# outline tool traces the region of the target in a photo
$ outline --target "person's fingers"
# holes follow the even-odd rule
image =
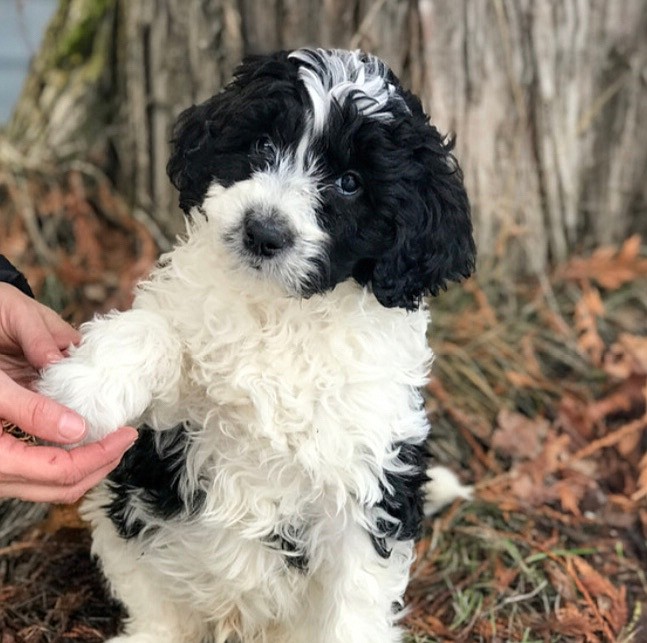
[[[37,393],[24,388],[12,380],[4,373],[0,371],[0,417],[15,424],[28,434],[50,441],[63,444],[79,442],[84,436],[86,432],[85,421],[80,415],[58,403]]]
[[[27,360],[35,367],[39,369],[52,362],[63,357],[61,350],[41,314],[40,308],[45,308],[28,300],[27,304],[20,302],[10,311],[7,318],[9,326],[8,331],[21,348]]]
[[[123,427],[98,442],[78,447],[68,451],[55,447],[30,445],[7,434],[0,435],[0,480],[7,484],[18,483],[32,483],[75,488],[86,479],[103,470],[116,460],[119,461],[127,449],[133,444],[137,437],[137,431],[130,427]]]
[[[90,489],[95,486],[111,472],[120,462],[121,458],[116,458],[86,477],[76,484],[71,486],[60,486],[49,484],[26,482],[16,482],[0,483],[0,497],[19,498],[26,501],[65,504],[73,504],[78,500]]]
[[[49,308],[39,304],[41,313],[44,321],[59,349],[63,350],[67,348],[72,344],[79,344],[81,340],[81,333],[62,319],[56,312]]]
[[[56,312],[44,305],[28,297],[13,287],[0,283],[0,330],[17,345],[34,367],[40,368],[53,361],[62,357],[62,351],[72,344],[78,344],[81,339],[80,333],[62,319]]]

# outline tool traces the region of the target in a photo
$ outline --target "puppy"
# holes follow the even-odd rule
[[[418,387],[424,384],[432,355],[427,343],[428,312],[422,297],[472,273],[475,255],[468,201],[450,143],[429,122],[418,101],[379,58],[359,52],[303,49],[246,59],[224,91],[180,114],[168,171],[188,220],[186,236],[161,260],[148,281],[139,284],[132,310],[95,319],[83,327],[83,342],[69,357],[45,370],[39,389],[86,416],[92,441],[125,424],[141,424],[140,438],[116,471],[87,498],[82,511],[93,527],[93,547],[112,589],[129,611],[124,634],[112,640],[131,643],[273,642],[280,643],[384,643],[402,640],[397,622],[423,512],[428,425]]]

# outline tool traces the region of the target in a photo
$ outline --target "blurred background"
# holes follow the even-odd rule
[[[29,68],[29,64],[39,45],[45,29],[57,6],[57,0],[34,0],[28,3],[11,0],[0,0],[0,71],[3,81],[0,87],[0,123],[6,123],[17,100]]]
[[[434,427],[431,452],[477,488],[476,502],[454,508],[427,524],[409,592],[410,641],[647,641],[647,418],[647,257],[642,237],[647,231],[647,2],[643,0],[91,0],[0,0],[0,251],[25,272],[40,299],[77,324],[98,311],[129,307],[133,287],[184,227],[165,169],[172,123],[181,110],[218,92],[244,55],[307,45],[367,49],[385,59],[405,85],[420,95],[433,123],[443,132],[457,132],[456,151],[472,203],[479,257],[477,276],[433,301],[430,341],[438,357],[428,389],[427,408]],[[108,604],[89,557],[87,534],[74,513],[5,504],[0,560],[0,629],[2,642],[98,640],[118,627],[119,608]],[[64,567],[80,570],[72,586],[55,580]]]

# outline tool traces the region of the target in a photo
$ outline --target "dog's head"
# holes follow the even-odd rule
[[[238,262],[258,275],[276,281],[288,294],[305,297],[325,291],[348,278],[369,286],[383,306],[415,309],[425,294],[435,294],[449,281],[467,277],[474,269],[475,252],[469,206],[459,167],[451,153],[452,144],[430,125],[418,99],[402,87],[396,77],[380,59],[360,52],[303,49],[246,59],[236,72],[233,80],[220,94],[183,112],[176,123],[173,151],[167,167],[171,180],[180,193],[180,207],[191,217],[205,216],[215,226],[219,240],[226,245]]]

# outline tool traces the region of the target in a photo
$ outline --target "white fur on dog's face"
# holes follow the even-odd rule
[[[317,277],[320,264],[324,261],[329,235],[320,226],[317,219],[317,211],[320,201],[317,176],[312,166],[306,168],[304,157],[296,154],[281,154],[277,151],[276,158],[267,167],[257,170],[248,178],[225,188],[216,181],[211,184],[199,212],[194,213],[196,217],[202,214],[207,218],[214,237],[214,243],[224,244],[231,253],[233,261],[250,270],[256,279],[260,275],[275,282],[288,294],[298,296]],[[250,212],[262,220],[277,220],[286,227],[294,242],[274,256],[267,257],[251,252],[244,244],[244,219]]]
[[[408,111],[405,103],[397,94],[395,85],[387,79],[388,67],[376,57],[361,57],[360,52],[298,50],[290,54],[289,58],[300,63],[299,78],[306,89],[310,102],[302,117],[302,126],[295,127],[298,137],[278,143],[265,136],[270,145],[261,154],[261,163],[254,167],[251,175],[229,185],[216,178],[209,187],[198,212],[207,218],[216,236],[215,241],[224,243],[240,264],[251,269],[255,277],[261,276],[276,282],[288,295],[301,296],[320,290],[323,283],[330,280],[322,271],[328,272],[330,234],[322,225],[320,213],[331,187],[326,179],[326,157],[314,142],[322,136],[332,113],[346,103],[352,102],[360,116],[377,121],[393,121],[394,115],[387,107],[394,102]],[[250,251],[244,243],[245,231],[244,219],[252,212],[260,221],[279,222],[294,241],[277,255],[266,257]],[[273,126],[271,122],[264,125],[269,132]]]

